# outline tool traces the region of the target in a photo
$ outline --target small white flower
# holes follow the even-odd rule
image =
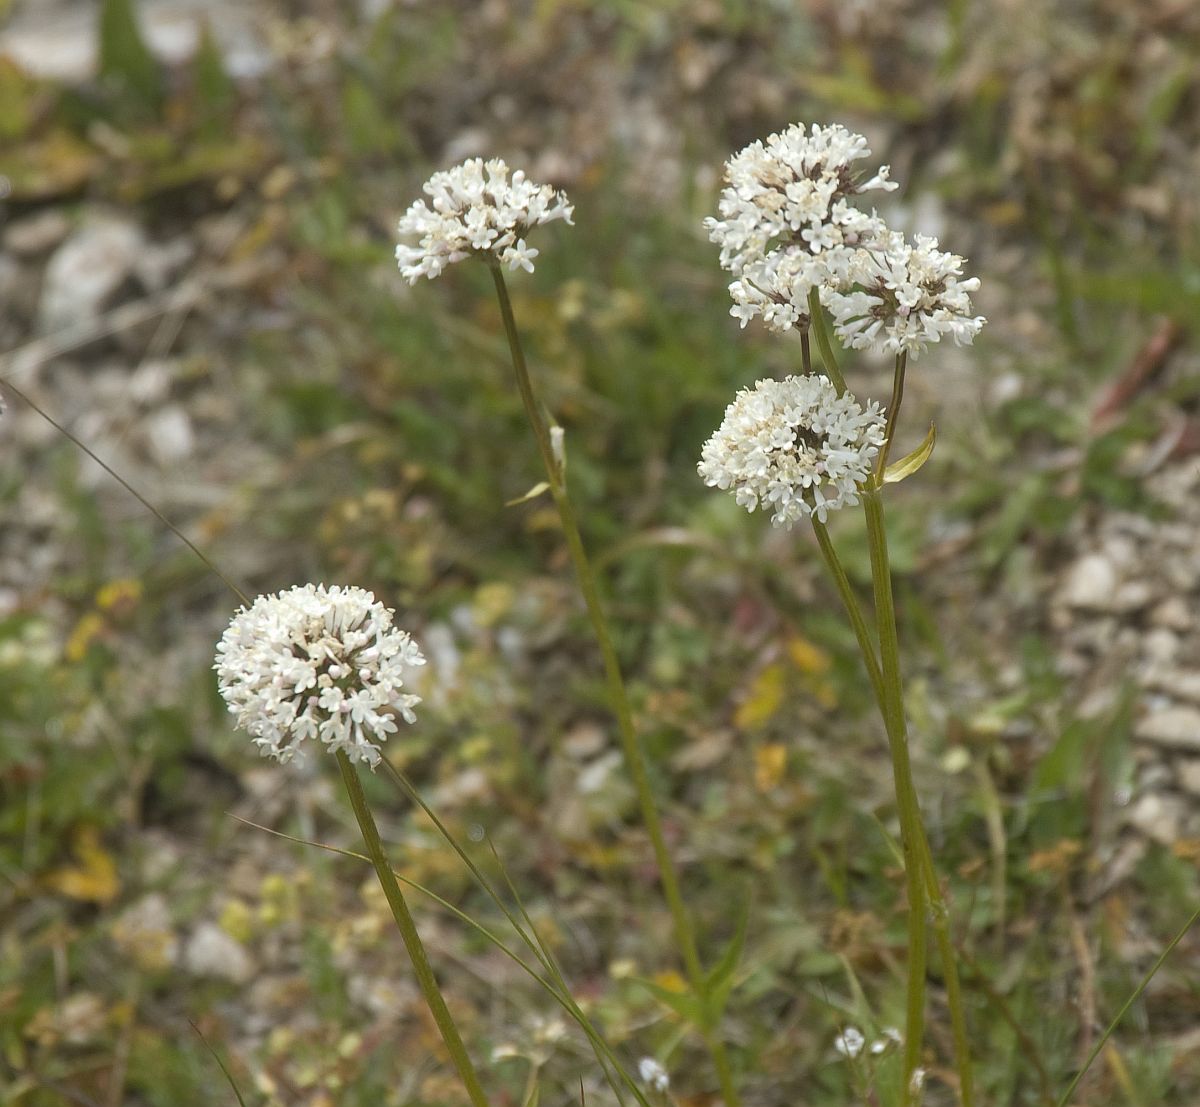
[[[914,1069],[909,1083],[909,1089],[912,1094],[917,1094],[921,1092],[924,1086],[926,1075],[926,1069],[919,1067]]]
[[[890,1046],[902,1044],[903,1039],[898,1029],[894,1028],[885,1028],[882,1033],[881,1037],[872,1043],[870,1050],[871,1054],[878,1055],[884,1053]]]
[[[425,663],[412,637],[393,626],[392,611],[376,601],[372,593],[359,588],[309,584],[259,598],[236,614],[217,645],[215,667],[221,694],[240,728],[247,730],[262,753],[285,762],[295,756],[305,739],[318,739],[333,751],[344,750],[352,762],[365,761],[374,768],[381,756],[377,745],[397,730],[394,714],[413,724],[419,697],[402,691],[411,669]]]
[[[834,1045],[839,1054],[852,1059],[858,1056],[863,1047],[865,1039],[859,1030],[853,1027],[848,1027],[835,1038]]]
[[[823,299],[833,316],[837,333],[848,346],[857,349],[875,348],[887,353],[906,353],[915,360],[925,346],[948,336],[959,345],[969,345],[986,321],[983,316],[971,316],[970,293],[979,289],[979,278],[961,279],[964,258],[937,249],[938,239],[917,234],[913,245],[897,232],[892,232],[856,253],[849,275],[854,291],[827,290]]]
[[[422,277],[435,278],[449,265],[472,256],[492,255],[514,270],[519,267],[533,272],[533,260],[540,252],[526,245],[525,236],[532,227],[560,219],[570,224],[573,208],[564,195],[550,187],[529,181],[521,169],[511,173],[504,160],[474,158],[446,171],[435,173],[423,187],[431,202],[420,200],[413,203],[400,221],[398,231],[401,239],[416,239],[416,246],[403,241],[396,247],[396,258],[404,278],[413,284]]]
[[[727,408],[720,428],[704,445],[698,471],[708,486],[734,492],[736,501],[752,512],[760,506],[772,512],[773,525],[787,527],[813,514],[823,523],[829,511],[858,502],[858,486],[867,479],[883,439],[885,420],[877,404],[868,403],[865,410],[849,392],[840,396],[826,376],[812,375],[759,380],[753,389],[741,390]]]
[[[501,255],[501,260],[509,265],[510,270],[514,271],[519,267],[524,269],[528,272],[534,272],[534,267],[531,261],[539,255],[540,251],[535,248],[528,247],[523,238],[517,241],[516,245],[506,248]]]
[[[888,180],[886,167],[864,182],[851,165],[871,155],[866,139],[837,124],[826,126],[796,124],[764,141],[753,142],[731,158],[726,166],[726,183],[718,202],[719,217],[704,220],[711,240],[721,246],[720,264],[739,276],[746,265],[778,249],[795,249],[814,255],[831,246],[859,244],[884,228],[880,219],[850,206],[846,199],[871,190],[890,190],[898,187]]]
[[[669,1075],[663,1066],[656,1059],[645,1057],[638,1062],[638,1070],[642,1081],[656,1092],[664,1093],[668,1090],[670,1082]]]

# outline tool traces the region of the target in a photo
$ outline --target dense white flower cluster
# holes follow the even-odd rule
[[[798,124],[743,149],[726,164],[726,186],[719,199],[719,217],[705,220],[710,239],[721,246],[720,264],[740,278],[729,286],[734,305],[730,312],[745,326],[752,318],[761,317],[770,330],[781,331],[808,324],[808,296],[810,289],[845,284],[856,250],[885,231],[882,220],[851,205],[848,198],[871,189],[892,190],[886,167],[864,182],[851,166],[871,154],[865,138],[838,125],[806,127]]]
[[[970,342],[986,320],[972,315],[968,293],[978,287],[978,279],[960,280],[962,258],[937,251],[936,240],[920,237],[910,246],[877,215],[854,206],[854,199],[869,190],[895,190],[886,166],[867,180],[853,165],[871,154],[865,138],[841,126],[795,125],[741,150],[726,165],[726,183],[719,200],[719,217],[704,220],[711,240],[721,246],[720,264],[738,278],[728,286],[733,303],[731,313],[744,326],[757,317],[775,333],[809,326],[809,293],[817,289],[823,302],[833,310],[840,334],[853,346],[915,355],[927,344],[948,335],[961,344]]]
[[[969,345],[986,321],[982,316],[972,316],[969,293],[979,288],[979,278],[961,279],[964,257],[938,250],[938,239],[917,234],[915,243],[908,243],[900,233],[890,232],[884,241],[871,250],[860,251],[852,276],[855,288],[847,293],[830,289],[824,299],[833,316],[837,333],[851,349],[877,348],[890,353],[906,353],[914,359],[926,345],[948,335],[959,345]]]
[[[402,691],[410,670],[425,661],[412,637],[393,626],[392,611],[375,600],[374,594],[359,588],[310,584],[259,598],[236,614],[217,646],[215,667],[221,694],[240,727],[248,731],[263,754],[285,761],[295,756],[305,739],[318,739],[333,751],[344,750],[352,762],[365,761],[374,768],[380,758],[377,743],[398,729],[393,714],[412,724],[419,697]]]
[[[638,1064],[639,1074],[643,1082],[654,1091],[664,1094],[669,1088],[670,1083],[669,1074],[655,1058],[643,1057]]]
[[[720,264],[735,274],[776,247],[794,246],[814,255],[839,246],[857,244],[879,221],[850,206],[845,198],[873,189],[894,189],[886,166],[867,181],[861,181],[852,168],[853,162],[871,156],[866,139],[837,124],[823,127],[813,123],[809,132],[799,123],[765,140],[752,143],[731,158],[726,167],[727,187],[722,191],[718,209],[721,217],[704,220],[712,241],[721,246]]]
[[[422,188],[432,201],[416,200],[398,223],[399,237],[418,239],[415,246],[401,242],[396,248],[396,258],[404,278],[414,285],[420,277],[436,278],[447,266],[471,256],[492,255],[512,269],[520,267],[532,272],[539,251],[527,245],[524,237],[532,227],[560,219],[570,224],[573,208],[564,195],[549,186],[530,182],[521,169],[511,173],[504,160],[473,158],[449,170],[435,173]]]
[[[865,409],[848,393],[840,396],[826,376],[814,375],[759,380],[753,389],[742,390],[727,408],[722,425],[704,446],[698,471],[708,486],[734,491],[737,502],[752,512],[759,506],[772,511],[773,525],[787,527],[812,514],[824,523],[830,510],[857,503],[859,485],[866,480],[883,440],[885,420],[877,404],[869,403]]]

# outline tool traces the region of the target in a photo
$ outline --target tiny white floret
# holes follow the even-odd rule
[[[655,1058],[643,1057],[638,1064],[639,1075],[644,1083],[655,1091],[663,1094],[668,1090],[670,1082],[669,1075],[663,1066]]]
[[[836,1037],[834,1043],[836,1050],[842,1055],[851,1059],[857,1057],[862,1050],[865,1040],[861,1032],[853,1027],[848,1027]]]

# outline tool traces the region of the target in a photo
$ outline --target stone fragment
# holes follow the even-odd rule
[[[19,257],[36,257],[57,247],[70,232],[70,221],[59,208],[49,208],[39,213],[10,224],[4,233],[3,245],[6,250]]]
[[[1191,707],[1175,705],[1153,710],[1135,724],[1134,734],[1137,739],[1174,749],[1200,751],[1200,710]]]
[[[204,921],[197,926],[187,941],[184,954],[184,961],[187,968],[193,975],[221,978],[237,983],[244,983],[253,975],[253,967],[249,954],[241,944],[214,922]]]
[[[1159,603],[1150,614],[1150,620],[1153,625],[1179,631],[1186,631],[1197,626],[1200,619],[1192,606],[1182,596],[1174,595]]]
[[[146,418],[143,429],[150,451],[157,463],[164,464],[179,461],[189,456],[194,448],[194,436],[190,416],[181,404],[171,404],[153,413]]]
[[[43,331],[53,331],[98,315],[108,306],[110,299],[133,272],[144,245],[144,238],[139,228],[128,220],[113,215],[93,215],[62,243],[51,257],[44,276],[38,320]]]
[[[1139,798],[1131,807],[1128,814],[1129,822],[1148,837],[1161,844],[1168,846],[1179,840],[1182,835],[1184,822],[1190,806],[1186,800],[1169,794],[1149,793]]]
[[[1080,558],[1069,568],[1060,591],[1060,601],[1069,607],[1102,611],[1112,610],[1112,604],[1119,582],[1117,569],[1108,558],[1098,553],[1091,553]]]
[[[1178,781],[1183,790],[1194,796],[1200,797],[1200,758],[1184,758],[1176,766]]]

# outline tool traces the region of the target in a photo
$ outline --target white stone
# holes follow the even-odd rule
[[[249,954],[241,944],[214,922],[204,921],[197,926],[187,941],[184,956],[185,967],[194,975],[221,978],[237,983],[245,983],[253,973],[253,966]]]
[[[1176,749],[1200,751],[1200,711],[1190,707],[1172,706],[1150,712],[1135,725],[1135,738]]]
[[[59,208],[48,208],[37,214],[25,218],[11,224],[4,233],[3,244],[6,250],[20,257],[30,257],[40,255],[58,246],[70,231],[70,222]]]
[[[190,455],[194,448],[194,436],[190,417],[182,405],[172,404],[153,413],[146,418],[143,429],[149,448],[155,460],[161,464],[182,460]]]
[[[1177,766],[1177,772],[1179,783],[1184,790],[1194,796],[1200,796],[1200,758],[1188,758],[1180,761]]]
[[[1060,600],[1069,607],[1110,611],[1119,582],[1117,571],[1111,561],[1102,554],[1092,553],[1079,558],[1068,571],[1060,591]]]
[[[1151,839],[1163,845],[1171,845],[1181,837],[1183,822],[1190,804],[1178,797],[1151,792],[1137,800],[1128,813],[1129,822]]]
[[[45,272],[39,314],[42,331],[54,331],[85,319],[97,316],[108,304],[109,299],[133,272],[144,246],[144,238],[139,228],[129,221],[110,215],[94,215],[82,224],[52,255]]]

